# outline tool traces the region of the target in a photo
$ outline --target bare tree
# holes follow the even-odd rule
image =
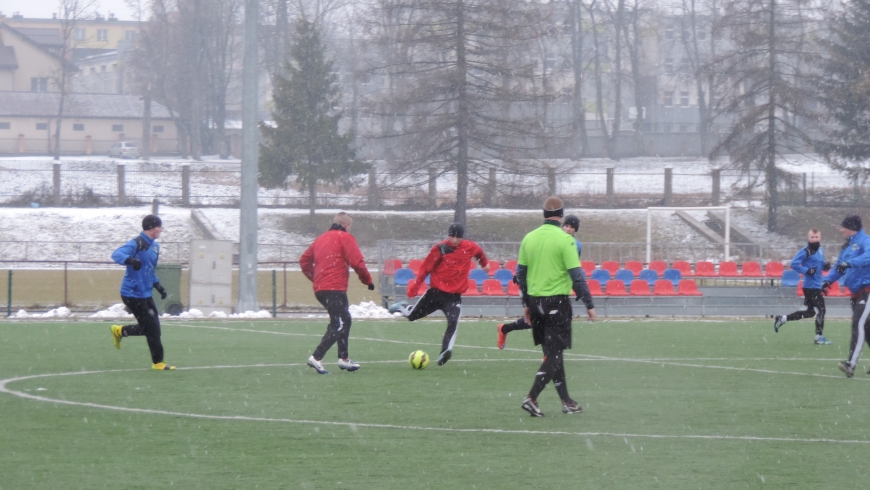
[[[584,92],[584,36],[581,0],[568,0],[571,35],[572,100],[572,155],[577,158],[588,154],[589,142],[586,124],[586,112]],[[578,140],[580,145],[579,151],[575,150]]]

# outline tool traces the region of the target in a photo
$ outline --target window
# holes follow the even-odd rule
[[[678,132],[683,133],[689,132],[688,131],[688,125],[682,124],[681,123],[678,127]]]
[[[674,63],[673,58],[665,58],[664,70],[667,75],[672,75],[674,72]]]
[[[83,124],[77,123],[79,124],[73,124],[73,131],[84,131],[84,124]]]
[[[136,32],[131,30],[126,30],[125,33],[125,39],[129,41],[135,41],[136,37]]]
[[[156,125],[152,126],[152,132],[156,133],[160,133],[164,132],[164,126],[160,125]]]
[[[705,31],[702,30],[697,32],[697,38],[700,40],[705,40],[706,38],[706,31]]]
[[[546,69],[549,70],[554,70],[556,66],[556,57],[553,55],[548,55],[546,58]]]
[[[662,126],[662,132],[665,133],[671,133],[672,131],[672,124],[670,123],[663,123]]]
[[[664,95],[664,105],[665,107],[669,107],[673,106],[674,102],[674,91],[666,91]]]
[[[48,77],[31,77],[31,92],[48,92]]]
[[[668,40],[672,40],[674,37],[674,29],[670,27],[665,29],[665,39]]]
[[[0,130],[4,129],[9,130],[7,129],[11,129],[11,123],[9,122],[0,122]]]
[[[690,32],[687,30],[683,30],[682,33],[682,39],[684,42],[689,40],[690,38]]]
[[[124,130],[124,128],[122,124],[113,124],[112,127],[112,131],[115,132],[123,132]]]
[[[48,123],[36,123],[36,130],[48,130]]]
[[[108,39],[108,33],[107,29],[98,29],[97,32],[97,40],[100,41],[107,41]]]
[[[75,28],[73,32],[73,36],[74,40],[85,40],[86,38],[86,29],[82,28]]]
[[[680,105],[684,107],[688,107],[689,105],[689,92],[687,91],[681,91],[680,96]]]

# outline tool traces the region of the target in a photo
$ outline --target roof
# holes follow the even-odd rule
[[[36,43],[45,47],[63,47],[63,37],[60,30],[57,28],[36,28],[18,27],[16,30]]]
[[[41,44],[35,41],[17,29],[14,28],[5,23],[0,22],[0,30],[6,30],[15,35],[24,41],[32,45],[49,56],[61,63],[66,64],[68,68],[78,72],[78,68],[72,63],[62,58],[52,50]],[[0,42],[2,42],[1,38]]]
[[[66,95],[64,117],[71,118],[139,119],[143,116],[144,103],[138,95],[120,94],[86,94],[74,93]],[[36,92],[6,92],[0,91],[0,117],[56,117],[60,100],[60,93]],[[152,101],[151,110],[151,119],[171,119],[169,112],[165,107]]]
[[[17,58],[15,54],[14,47],[10,46],[4,46],[0,45],[0,70],[14,70],[18,68]]]

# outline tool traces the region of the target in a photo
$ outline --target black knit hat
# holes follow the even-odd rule
[[[563,226],[568,226],[572,227],[575,231],[579,230],[580,223],[580,219],[574,215],[569,215],[564,218],[563,222]]]
[[[448,232],[448,236],[453,237],[459,238],[463,238],[465,229],[463,225],[459,223],[454,223],[449,226]]]
[[[853,214],[849,214],[851,215],[846,216],[842,222],[841,227],[854,231],[860,231],[862,228],[862,222],[860,216]]]
[[[155,215],[151,214],[143,218],[142,225],[143,230],[147,231],[158,227],[162,227],[162,222],[161,218]]]

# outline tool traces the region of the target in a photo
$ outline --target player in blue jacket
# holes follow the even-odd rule
[[[822,282],[822,271],[830,270],[830,264],[825,262],[823,249],[820,245],[821,235],[818,229],[814,228],[809,231],[807,246],[798,251],[790,265],[792,269],[804,276],[803,283],[804,303],[807,308],[787,315],[776,316],[774,326],[776,333],[785,322],[815,317],[815,344],[832,344],[823,334],[825,313],[825,303],[821,288]]]
[[[497,325],[497,345],[499,349],[504,349],[507,334],[512,331],[529,329],[532,327],[521,317],[515,322]],[[564,218],[562,226],[563,231],[575,237],[575,240],[579,258],[582,254],[582,245],[580,241],[576,239],[575,233],[579,230],[580,222],[579,218],[574,215],[569,215]]]
[[[126,265],[126,270],[121,286],[120,294],[123,302],[136,319],[138,324],[124,326],[114,325],[110,327],[115,347],[120,349],[122,337],[145,336],[151,353],[153,370],[175,370],[174,366],[167,365],[164,361],[164,352],[162,344],[159,317],[152,295],[152,289],[156,289],[164,300],[167,296],[167,292],[161,285],[154,271],[158,261],[160,248],[156,240],[162,232],[162,221],[157,215],[147,215],[142,222],[143,232],[113,252],[112,259],[120,265]]]
[[[857,215],[849,215],[842,221],[840,232],[846,240],[836,262],[836,267],[822,284],[822,290],[826,291],[828,287],[835,282],[839,281],[851,291],[852,323],[852,331],[849,358],[840,362],[838,366],[849,378],[853,377],[855,368],[865,341],[870,341],[870,328],[868,328],[868,315],[870,315],[870,302],[868,298],[870,294],[870,238],[862,228],[861,218]]]

